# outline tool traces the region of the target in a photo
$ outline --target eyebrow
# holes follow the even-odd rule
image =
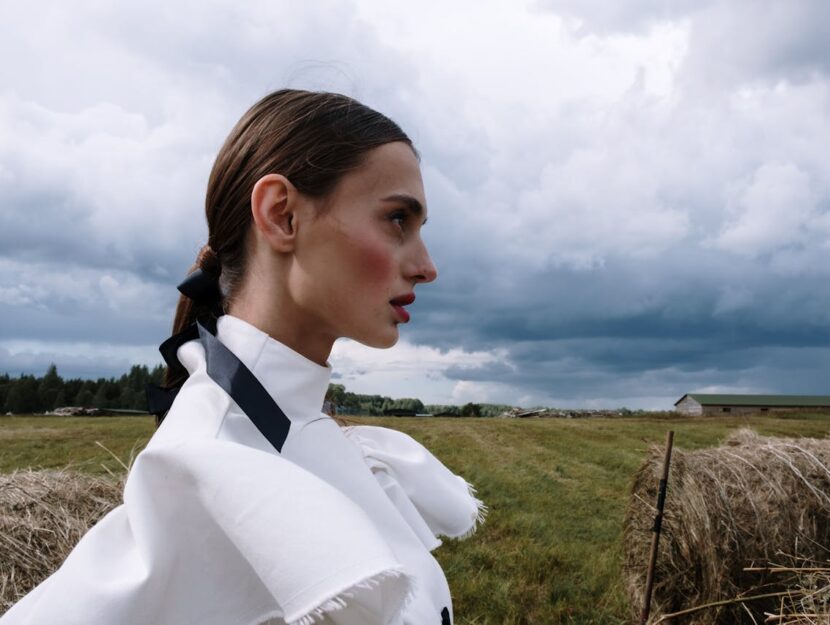
[[[384,201],[397,202],[404,205],[413,216],[418,217],[424,214],[424,209],[419,200],[412,196],[407,194],[393,194],[381,199]],[[422,225],[426,224],[429,218],[424,218]]]

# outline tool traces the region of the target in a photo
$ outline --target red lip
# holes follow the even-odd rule
[[[409,313],[402,307],[412,303],[415,299],[414,293],[409,293],[390,300],[390,303],[398,316],[403,323],[409,322],[410,317]]]
[[[396,304],[402,306],[412,304],[415,300],[415,293],[409,293],[397,297],[389,301],[394,305]]]
[[[396,313],[402,322],[405,323],[409,321],[410,317],[409,313],[399,304],[391,304]]]

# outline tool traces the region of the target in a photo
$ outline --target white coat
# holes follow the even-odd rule
[[[430,552],[441,544],[439,536],[464,537],[473,532],[487,510],[466,481],[449,470],[418,442],[401,432],[376,426],[341,427],[321,411],[332,368],[318,365],[240,319],[226,315],[218,319],[216,336],[250,371],[291,421],[287,436],[279,453],[224,390],[207,374],[204,344],[195,339],[178,348],[178,358],[190,374],[164,421],[132,465],[124,491],[124,501],[89,530],[58,570],[0,617],[0,625],[268,625],[325,623],[336,625],[440,625],[452,622],[452,604],[445,575]]]

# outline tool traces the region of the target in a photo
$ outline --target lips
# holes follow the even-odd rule
[[[390,300],[390,303],[401,321],[405,323],[409,321],[410,317],[408,312],[402,307],[412,303],[415,299],[414,293],[409,293]]]
[[[402,306],[412,304],[415,300],[415,293],[409,293],[397,297],[389,301],[394,305],[396,304]]]

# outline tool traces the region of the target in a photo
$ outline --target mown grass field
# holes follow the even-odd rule
[[[445,464],[474,484],[490,509],[487,521],[475,535],[464,541],[448,541],[434,553],[444,568],[452,590],[457,625],[582,624],[627,624],[629,612],[621,581],[621,530],[631,477],[651,444],[662,444],[666,430],[675,429],[675,446],[691,449],[715,445],[736,428],[750,426],[763,435],[826,437],[830,415],[794,415],[785,417],[675,418],[657,417],[565,420],[553,419],[354,418],[355,422],[396,428],[412,435],[435,453]],[[0,472],[26,467],[61,468],[67,465],[94,474],[119,471],[118,463],[94,441],[99,441],[124,461],[143,447],[155,428],[150,417],[59,418],[51,417],[0,417]]]

